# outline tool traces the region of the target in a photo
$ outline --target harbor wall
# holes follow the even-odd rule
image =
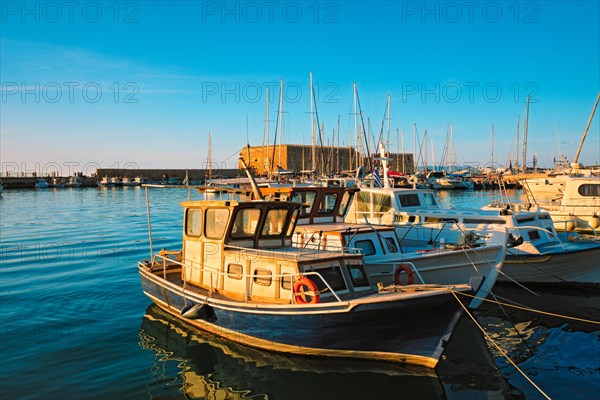
[[[131,178],[140,177],[145,177],[152,181],[159,181],[163,179],[174,178],[179,180],[183,180],[187,172],[188,178],[192,181],[197,181],[204,180],[210,172],[206,169],[121,169],[101,168],[96,170],[96,176],[100,179],[105,176],[110,177],[127,177]],[[212,178],[220,177],[225,178],[234,178],[240,176],[246,176],[243,170],[235,169],[219,169],[216,167],[210,171]]]

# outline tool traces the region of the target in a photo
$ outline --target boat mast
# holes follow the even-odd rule
[[[528,118],[529,114],[530,96],[528,96],[527,100],[527,104],[525,121],[524,126],[523,147],[523,155],[522,159],[523,163],[522,168],[522,172],[525,173],[526,169],[526,152],[527,148],[528,130]]]
[[[280,88],[279,109],[279,114],[280,112],[279,119],[280,141],[279,145],[278,164],[282,169],[283,167],[281,164],[282,140],[283,142],[283,127],[282,123],[283,111],[283,80],[280,80]],[[287,166],[286,164],[286,168],[287,170]]]
[[[211,135],[209,130],[208,135],[208,145],[207,164],[207,171],[208,179],[209,181],[212,177],[212,150]]]
[[[266,102],[264,127],[265,131],[264,133],[264,137],[266,137],[266,153],[267,157],[264,163],[264,165],[269,166],[270,166],[270,160],[268,159],[269,155],[269,139],[270,141],[269,134],[269,88],[267,85],[266,90]],[[271,171],[269,170],[268,169],[268,174],[270,178],[270,175]]]
[[[387,96],[387,118],[388,126],[387,139],[386,148],[389,149],[390,133],[390,127],[391,113],[390,115],[391,110],[390,105],[391,107],[391,97],[389,93]]]
[[[425,130],[424,133],[424,163],[425,173],[427,173],[428,169],[427,161],[428,153],[427,133],[427,130]]]
[[[357,122],[357,93],[356,82],[354,82],[353,85],[353,89],[354,119],[354,129],[356,148],[357,152],[356,156],[356,160],[355,169],[359,169],[359,154],[362,154],[362,150],[360,146],[361,139],[357,128],[358,127]]]
[[[418,166],[417,163],[417,130],[416,123],[414,123],[414,151],[413,158],[414,172],[416,175]]]
[[[405,153],[404,140],[405,136],[404,129],[402,129],[402,173],[405,174]]]
[[[517,131],[516,142],[516,161],[515,170],[518,171],[519,169],[519,147],[520,127],[520,114],[518,117]]]
[[[311,146],[312,152],[311,169],[313,173],[317,170],[316,165],[317,160],[316,151],[316,137],[315,120],[314,116],[313,85],[312,72],[310,72],[309,84],[310,92],[310,96],[311,130],[312,139]]]
[[[337,137],[337,148],[336,153],[337,151],[337,157],[336,172],[340,173],[340,153],[339,155],[340,149],[340,134],[341,136],[340,127],[340,115],[338,115]]]
[[[494,124],[492,124],[491,139],[491,159],[492,169],[494,166]]]
[[[577,163],[585,140],[590,126],[593,118],[600,99],[600,93],[599,91],[596,101],[589,119],[585,130],[580,142],[579,146],[574,159],[573,160],[573,164]]]

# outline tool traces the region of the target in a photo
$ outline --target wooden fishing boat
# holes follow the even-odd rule
[[[507,234],[504,228],[487,230],[483,236],[450,227],[440,230],[422,226],[412,220],[402,227],[382,225],[386,220],[375,221],[355,212],[357,207],[366,213],[361,207],[362,197],[369,197],[367,188],[348,188],[321,186],[278,187],[261,188],[261,193],[268,199],[277,199],[301,203],[302,207],[294,237],[294,246],[325,250],[345,249],[363,254],[366,270],[371,279],[385,285],[402,282],[409,283],[450,284],[464,282],[474,275],[486,278],[470,307],[476,308],[491,290],[499,274],[506,252]],[[390,189],[394,191],[402,191],[405,189]]]
[[[184,209],[183,245],[180,251],[162,251],[139,263],[139,271],[144,292],[162,309],[196,327],[237,342],[267,350],[304,355],[374,359],[433,367],[437,364],[462,312],[456,293],[473,293],[480,287],[481,279],[473,278],[468,284],[444,285],[377,286],[366,273],[362,255],[349,253],[343,250],[331,251],[292,247],[292,237],[302,207],[298,203],[266,201],[239,202],[232,201],[188,201],[180,203]]]

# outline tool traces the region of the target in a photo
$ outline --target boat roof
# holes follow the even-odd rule
[[[366,231],[373,232],[373,230],[380,231],[394,231],[396,227],[389,225],[376,225],[364,223],[365,224],[357,223],[326,223],[320,224],[303,225],[298,225],[296,228],[296,232],[302,231],[309,232],[323,231],[324,232],[350,232],[354,233],[358,231]]]

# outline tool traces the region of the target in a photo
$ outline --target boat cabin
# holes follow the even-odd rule
[[[292,234],[301,214],[301,204],[282,201],[277,202],[257,201],[240,202],[231,200],[227,201],[189,201],[180,203],[184,208],[184,219],[181,278],[185,283],[237,300],[272,302],[286,304],[303,301],[297,294],[294,286],[298,280],[308,278],[313,282],[323,300],[335,295],[342,296],[372,288],[364,269],[361,256],[342,251],[322,251],[292,247]]]
[[[272,187],[260,189],[266,200],[273,200],[294,202],[302,205],[300,214],[298,220],[298,225],[321,223],[343,222],[354,195],[360,189],[354,188],[323,186],[296,186],[294,187]]]

